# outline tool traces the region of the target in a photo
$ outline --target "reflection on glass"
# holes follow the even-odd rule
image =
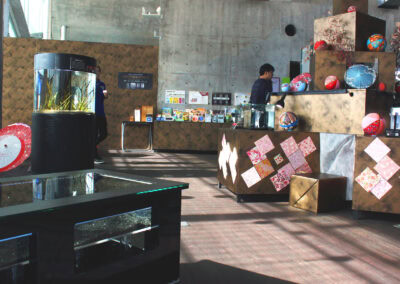
[[[29,263],[30,253],[30,246],[32,234],[24,234],[26,235],[21,235],[9,238],[4,239],[0,239],[0,270],[6,269],[14,265],[20,265]]]
[[[74,244],[75,248],[90,245],[98,244],[99,242],[112,241],[116,238],[122,237],[122,235],[138,233],[151,228],[151,215],[152,211],[150,207],[125,213],[79,223],[75,224],[74,235]],[[116,242],[127,242],[126,245],[132,245],[129,237],[127,236]]]
[[[180,186],[165,187],[165,186],[156,187],[153,182],[136,177],[132,177],[114,176],[110,174],[100,173],[93,171],[81,171],[72,173],[58,173],[42,175],[37,178],[25,177],[27,179],[19,178],[14,181],[7,180],[2,182],[0,178],[0,208],[31,203],[38,203],[49,200],[72,197],[77,197],[87,195],[92,195],[98,193],[114,191],[134,190],[138,194],[146,193],[163,190],[174,189]]]

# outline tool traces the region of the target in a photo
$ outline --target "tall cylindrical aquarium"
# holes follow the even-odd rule
[[[94,58],[73,54],[41,53],[34,56],[34,103],[32,117],[32,151],[31,155],[32,171],[36,173],[42,173],[86,169],[93,168],[95,140],[95,97],[96,77],[95,72],[96,62]]]

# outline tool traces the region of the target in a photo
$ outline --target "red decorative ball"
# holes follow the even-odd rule
[[[386,90],[386,85],[382,82],[381,81],[378,85],[378,90],[382,92]]]
[[[315,42],[314,46],[314,50],[324,50],[328,49],[328,45],[326,41],[322,40],[318,40],[320,41]]]
[[[347,12],[356,12],[357,11],[357,7],[355,6],[349,6],[347,10]]]
[[[363,130],[366,135],[379,135],[383,133],[385,129],[386,125],[386,121],[377,113],[370,113],[365,116],[362,121],[362,126]]]
[[[324,84],[326,89],[328,90],[339,89],[340,87],[340,82],[336,76],[332,75],[326,77]]]

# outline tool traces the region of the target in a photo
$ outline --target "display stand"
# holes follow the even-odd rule
[[[21,283],[130,283],[136,279],[149,283],[168,283],[179,280],[180,223],[181,213],[181,190],[188,188],[188,184],[159,180],[97,169],[81,171],[0,179],[2,194],[0,213],[0,279],[6,283],[13,283],[17,273]]]

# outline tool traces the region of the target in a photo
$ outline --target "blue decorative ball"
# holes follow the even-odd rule
[[[281,91],[284,92],[288,92],[290,88],[290,87],[289,83],[283,83],[281,86]]]
[[[353,88],[358,89],[365,89],[373,85],[376,79],[376,73],[374,69],[365,65],[360,64],[356,64],[349,67],[345,73],[344,78],[346,83]]]

